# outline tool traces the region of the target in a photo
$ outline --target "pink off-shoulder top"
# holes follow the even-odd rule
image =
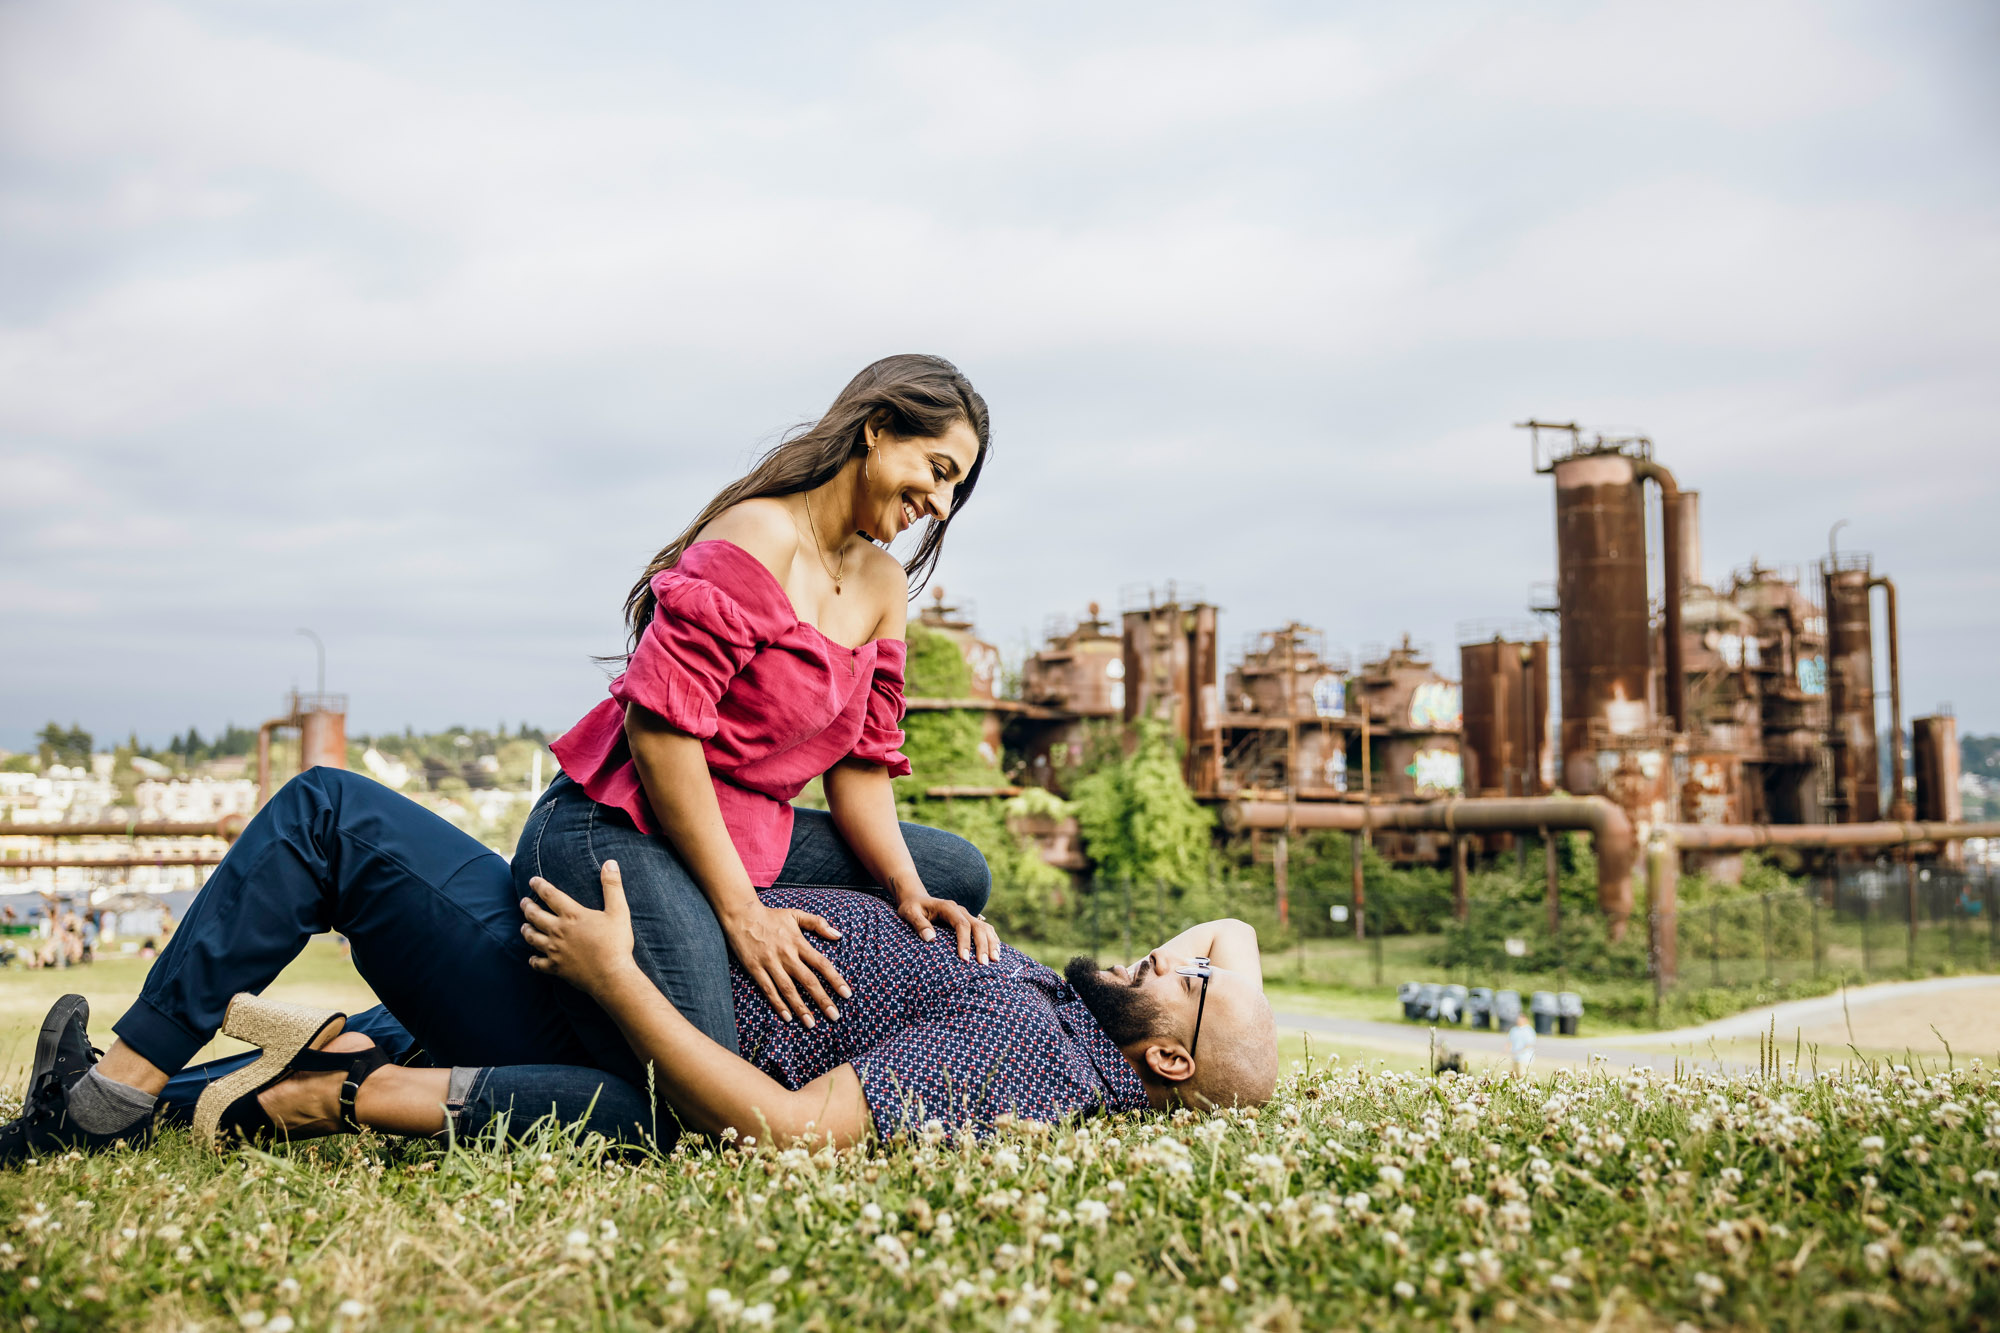
[[[881,638],[850,649],[798,619],[783,586],[759,560],[731,542],[710,539],[688,547],[677,566],[651,579],[658,609],[610,694],[551,746],[565,773],[597,802],[623,810],[643,832],[658,832],[624,736],[624,705],[634,702],[701,740],[725,824],[754,886],[774,883],[788,855],[793,816],[790,804],[806,783],[849,755],[888,767],[891,776],[907,775],[911,765],[900,752],[906,643]]]

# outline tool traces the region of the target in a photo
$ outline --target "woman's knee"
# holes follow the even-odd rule
[[[926,826],[905,825],[905,837],[924,887],[932,896],[955,902],[976,914],[984,910],[991,893],[991,871],[983,855],[975,845],[959,835]]]

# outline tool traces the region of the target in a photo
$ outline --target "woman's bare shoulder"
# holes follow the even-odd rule
[[[880,617],[870,638],[902,638],[905,633],[908,609],[908,577],[902,565],[887,549],[868,543],[865,548],[857,571],[871,600],[882,608]]]
[[[775,497],[757,497],[733,505],[702,528],[695,540],[725,540],[747,551],[768,569],[783,585],[799,546],[798,530],[783,502]]]

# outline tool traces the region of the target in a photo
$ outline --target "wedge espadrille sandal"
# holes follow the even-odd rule
[[[201,1091],[193,1117],[193,1131],[212,1148],[222,1149],[227,1130],[245,1134],[273,1129],[256,1096],[294,1071],[302,1055],[321,1056],[311,1048],[340,1034],[346,1017],[338,1012],[290,1004],[243,992],[232,998],[221,1033],[261,1048],[259,1059],[214,1081]],[[370,1052],[342,1053],[343,1061]],[[349,1109],[349,1099],[343,1096],[343,1111]]]

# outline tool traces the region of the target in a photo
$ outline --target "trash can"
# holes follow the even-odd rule
[[[1444,988],[1439,983],[1425,983],[1421,986],[1418,1006],[1420,1019],[1429,1022],[1437,1021]]]
[[[1529,1009],[1535,1030],[1538,1035],[1548,1035],[1555,1031],[1557,1013],[1556,999],[1553,992],[1537,991],[1532,993]]]
[[[1440,1008],[1440,1021],[1456,1025],[1463,1022],[1467,1005],[1468,991],[1465,986],[1458,984],[1449,984],[1445,986]]]
[[[1421,989],[1420,983],[1413,981],[1406,981],[1398,985],[1397,994],[1405,1019],[1414,1021],[1419,1017],[1418,1002]]]
[[[1583,1010],[1580,994],[1573,992],[1560,992],[1557,997],[1557,1010],[1559,1031],[1561,1035],[1572,1036],[1576,1035]]]
[[[1467,1009],[1470,1025],[1477,1029],[1488,1029],[1492,1027],[1494,997],[1492,989],[1487,987],[1473,987],[1469,992]]]
[[[1521,1011],[1521,1002],[1518,992],[1510,989],[1498,991],[1494,999],[1494,1019],[1495,1027],[1503,1031],[1511,1027],[1516,1017]]]

